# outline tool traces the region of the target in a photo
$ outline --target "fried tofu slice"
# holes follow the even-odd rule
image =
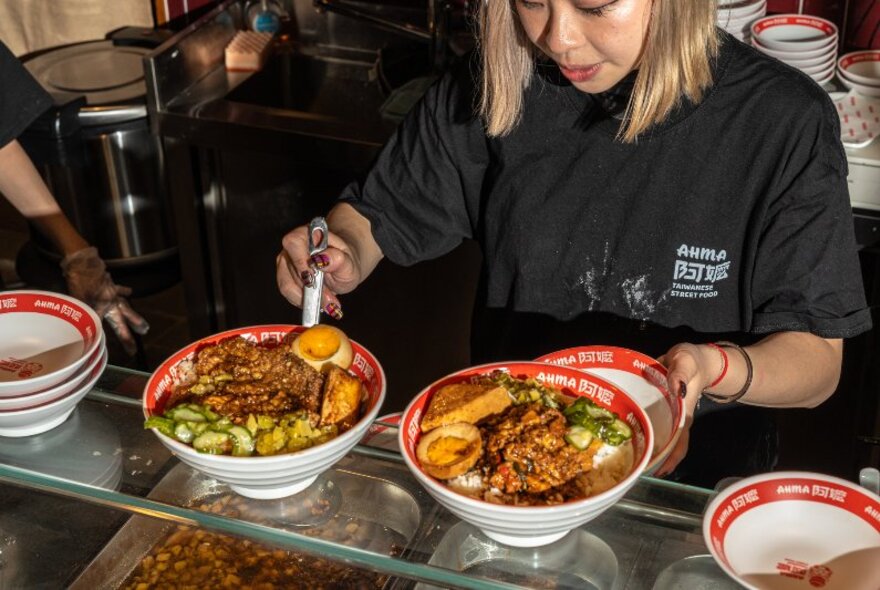
[[[346,371],[336,366],[332,366],[327,372],[321,411],[321,425],[335,424],[341,432],[351,428],[359,418],[361,405],[365,397],[365,392],[359,379],[351,375]]]
[[[462,383],[457,383],[444,386],[434,393],[421,424],[421,432],[428,432],[440,426],[462,422],[470,424],[476,424],[481,420],[487,417],[501,412],[508,408],[513,402],[505,387],[482,384]]]

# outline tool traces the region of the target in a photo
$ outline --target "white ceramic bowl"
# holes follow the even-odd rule
[[[833,72],[835,68],[835,60],[832,58],[820,64],[809,66],[793,66],[805,73],[812,76],[820,74],[822,78]]]
[[[801,52],[822,49],[826,49],[830,46],[836,46],[838,38],[838,30],[835,24],[827,20],[814,16],[794,14],[784,14],[764,17],[754,22],[751,27],[752,37],[765,47],[776,50]]]
[[[735,38],[744,43],[748,44],[750,41],[750,36],[749,25],[746,23],[736,28],[730,27],[725,27],[725,30],[729,33]]]
[[[542,356],[537,361],[575,368],[597,376],[617,386],[633,399],[646,413],[652,425],[654,436],[654,445],[652,455],[644,473],[650,475],[655,473],[671,452],[683,430],[686,418],[683,399],[673,394],[669,389],[666,377],[666,368],[655,359],[636,351],[624,348],[607,346],[585,346],[566,349]]]
[[[649,419],[641,407],[616,386],[594,376],[572,368],[537,362],[504,362],[483,365],[456,372],[430,385],[418,394],[405,409],[399,432],[399,441],[405,462],[415,477],[434,499],[462,520],[471,523],[492,539],[503,544],[521,547],[531,547],[549,544],[559,539],[572,530],[595,518],[616,503],[635,483],[647,465],[653,445],[653,433]],[[588,396],[596,403],[615,412],[633,428],[634,461],[630,472],[624,479],[605,492],[586,498],[549,506],[514,506],[491,503],[457,493],[423,471],[417,459],[415,450],[421,434],[420,422],[433,394],[444,385],[491,373],[496,370],[504,370],[517,377],[531,377],[561,389],[570,395]]]
[[[821,71],[813,73],[805,72],[815,81],[820,85],[824,84],[828,82],[834,77],[835,69],[834,63],[832,65]]]
[[[819,59],[823,62],[837,55],[837,46],[833,44],[827,47],[820,48],[815,50],[803,51],[779,50],[768,47],[762,44],[760,40],[752,37],[752,43],[754,47],[760,51],[787,63],[799,60],[808,60]]]
[[[76,299],[61,294],[39,291],[8,291],[0,294],[0,397],[17,396],[41,391],[63,382],[79,370],[94,354],[101,344],[103,333],[100,319],[90,307]]]
[[[722,24],[718,24],[729,32],[737,32],[746,35],[751,35],[751,24],[762,15],[753,15],[745,18],[735,19],[731,19]]]
[[[810,76],[815,82],[821,86],[825,86],[831,82],[835,76],[835,72],[833,68],[825,74],[812,75]]]
[[[864,50],[845,54],[837,61],[837,66],[841,76],[855,83],[871,86],[880,86],[880,50]]]
[[[880,583],[880,498],[855,484],[830,476],[805,472],[777,472],[746,478],[723,490],[708,506],[703,521],[704,539],[713,556],[726,573],[746,587],[755,590],[805,590],[809,588],[821,588],[825,590],[876,590]]]
[[[826,68],[829,62],[834,63],[836,56],[835,52],[829,52],[828,54],[820,56],[816,58],[801,59],[789,58],[782,59],[785,63],[795,68],[803,70],[807,68],[814,68],[818,66],[822,66],[822,70]]]
[[[257,456],[243,457],[203,454],[188,446],[153,429],[160,441],[183,462],[208,475],[228,484],[234,491],[242,496],[259,499],[273,499],[292,495],[306,488],[322,473],[348,453],[360,440],[378,414],[386,394],[386,383],[383,369],[374,356],[362,346],[353,341],[354,361],[350,371],[362,380],[368,395],[368,405],[364,414],[353,427],[330,441],[298,452],[271,456]],[[306,329],[302,326],[286,325],[264,325],[231,330],[207,337],[185,347],[163,362],[152,375],[145,388],[143,399],[144,417],[163,413],[166,402],[180,378],[178,374],[181,362],[191,360],[198,349],[228,338],[240,337],[270,346]]]
[[[880,98],[880,87],[865,85],[854,82],[842,75],[838,76],[838,78],[841,83],[848,89],[853,90],[862,95],[876,98]]]
[[[47,389],[38,392],[6,397],[0,397],[0,412],[5,411],[25,409],[36,406],[58,399],[72,392],[88,379],[95,368],[102,360],[105,351],[103,334],[102,333],[101,345],[93,354],[91,359],[69,378],[61,383]]]
[[[0,411],[0,436],[13,437],[30,436],[46,432],[62,424],[71,414],[80,400],[89,392],[100,377],[107,365],[107,349],[103,349],[99,362],[94,368],[85,382],[71,392],[62,397],[38,406],[18,410]]]
[[[756,1],[746,1],[718,7],[716,21],[719,26],[725,27],[734,21],[749,19],[755,19],[765,15],[767,6],[766,0],[760,0]]]
[[[378,417],[370,426],[366,434],[362,439],[359,444],[369,446],[400,452],[399,446],[398,435],[399,425],[402,418],[402,411]]]

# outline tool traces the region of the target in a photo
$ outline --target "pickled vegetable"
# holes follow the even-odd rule
[[[208,406],[189,403],[171,408],[162,416],[152,416],[144,422],[144,428],[154,428],[163,434],[186,444],[191,444],[197,451],[210,454],[231,454],[235,456],[268,455],[299,451],[327,441],[339,435],[336,425],[317,426],[311,422],[317,419],[304,412],[286,415],[278,419],[263,415],[249,415],[243,426],[236,425],[229,418],[220,416]]]
[[[570,427],[569,436],[576,427],[574,439],[578,441],[582,441],[583,435],[580,429],[584,429],[611,446],[617,446],[631,439],[633,430],[613,412],[596,404],[589,399],[581,397],[563,411]],[[568,442],[579,448],[578,444],[567,438]]]
[[[559,409],[559,403],[555,390],[549,388],[536,379],[531,378],[527,379],[519,379],[515,378],[508,373],[497,371],[490,375],[490,380],[493,384],[502,386],[509,392],[513,399],[515,404],[532,403],[530,402],[540,401],[547,407],[555,409]]]

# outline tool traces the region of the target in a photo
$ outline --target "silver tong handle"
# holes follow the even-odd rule
[[[321,304],[321,298],[323,290],[323,270],[315,269],[311,285],[304,286],[303,292],[302,325],[306,327],[314,326],[320,322]],[[326,250],[328,243],[328,229],[326,221],[323,217],[316,217],[308,225],[308,244],[309,256],[311,257]]]

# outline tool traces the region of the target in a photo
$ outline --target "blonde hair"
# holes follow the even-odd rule
[[[712,62],[717,56],[719,43],[715,28],[716,14],[716,0],[648,0],[652,3],[650,19],[633,89],[618,138],[625,142],[634,142],[650,127],[664,121],[685,96],[694,103],[701,101],[712,80]],[[481,4],[478,21],[478,38],[482,61],[482,91],[478,108],[490,136],[502,136],[511,132],[520,119],[523,108],[524,92],[532,80],[537,50],[528,38],[518,19],[513,0],[484,0]]]

